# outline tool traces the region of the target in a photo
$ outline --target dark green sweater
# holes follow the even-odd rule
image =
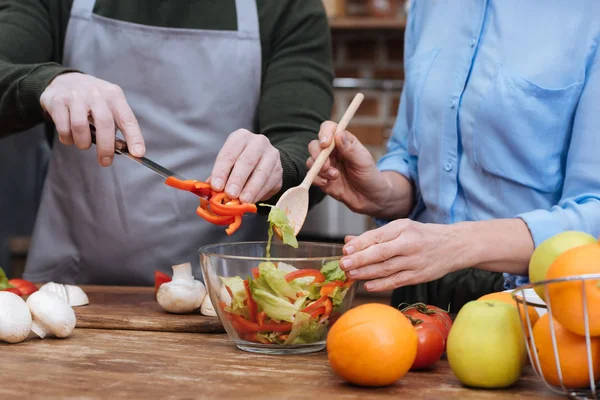
[[[266,135],[279,150],[284,171],[284,186],[281,193],[290,187],[299,184],[306,173],[305,162],[309,155],[307,148],[309,142],[316,138],[321,123],[329,118],[333,100],[332,88],[333,70],[330,49],[330,34],[327,17],[321,0],[257,0],[262,50],[262,91],[259,107],[257,132]],[[16,133],[36,125],[44,120],[39,99],[45,88],[54,77],[68,70],[61,65],[65,35],[73,0],[0,0],[0,136]],[[147,25],[196,29],[237,30],[235,0],[97,0],[94,12],[105,17]],[[311,199],[313,204],[322,198],[321,192],[313,189]]]

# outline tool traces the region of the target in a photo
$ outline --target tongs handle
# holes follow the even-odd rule
[[[123,154],[124,153],[128,153],[128,148],[127,143],[123,140],[117,137],[115,137],[115,153]],[[96,130],[95,126],[91,123],[89,125],[91,138],[91,142],[96,145]]]

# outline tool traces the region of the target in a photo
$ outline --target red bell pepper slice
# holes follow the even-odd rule
[[[261,326],[256,322],[250,321],[239,315],[232,314],[232,325],[236,331],[240,335],[244,335],[249,333],[264,332],[274,332],[283,333],[290,332],[292,328],[292,323],[283,322],[281,323],[276,323],[272,322],[266,323]]]
[[[239,200],[227,200],[225,192],[215,194],[211,197],[210,202],[211,209],[215,214],[222,215],[233,216],[242,215],[246,213],[257,213],[257,208],[255,204],[248,203],[240,204]]]
[[[334,291],[336,287],[340,287],[344,286],[345,282],[339,281],[336,281],[326,284],[320,288],[320,295],[323,296],[330,296]]]
[[[243,339],[244,340],[257,343],[270,344],[271,342],[265,338],[259,338],[257,334],[256,333],[252,333],[244,336]]]
[[[236,215],[234,218],[234,222],[231,223],[226,230],[227,235],[231,235],[235,232],[241,227],[242,221],[242,216],[240,215]]]
[[[211,189],[210,184],[209,184],[205,182],[196,182],[193,189],[190,191],[197,195],[203,197],[210,197],[211,195]]]
[[[159,288],[163,283],[169,282],[173,279],[170,276],[156,269],[155,274],[154,283],[155,283],[154,287],[155,289],[154,293],[156,297],[156,295]]]
[[[258,313],[257,318],[258,325],[262,327],[265,323],[265,321],[267,318],[266,312],[262,311]]]
[[[192,191],[195,187],[196,180],[182,180],[174,176],[170,176],[165,180],[165,184],[174,188],[187,191]]]
[[[252,274],[255,279],[259,277],[259,269],[257,267],[253,267],[255,268],[252,268]]]
[[[257,318],[258,309],[256,303],[252,297],[251,292],[249,286],[249,282],[248,280],[244,280],[244,285],[247,297],[247,304],[249,311],[250,317],[250,321],[255,322]]]
[[[196,213],[207,221],[216,225],[226,226],[232,224],[235,220],[235,218],[230,216],[221,216],[213,214],[205,205],[204,206],[201,201],[201,205],[197,208]]]
[[[314,277],[313,283],[324,282],[325,278],[322,273],[318,270],[312,269],[301,269],[294,271],[287,274],[285,276],[286,281],[289,282],[293,280],[298,278],[307,277],[311,276]]]
[[[313,311],[317,309],[322,306],[323,306],[323,304],[328,297],[326,296],[322,296],[317,300],[309,305],[304,309],[301,311],[309,314]]]
[[[38,291],[38,289],[36,285],[29,281],[22,279],[15,279],[17,278],[8,280],[8,284],[19,290],[21,294],[21,296],[28,296],[37,291]]]

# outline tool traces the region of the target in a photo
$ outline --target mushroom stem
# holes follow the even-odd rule
[[[185,280],[188,281],[193,281],[194,279],[192,272],[191,264],[189,263],[183,263],[185,264],[176,265],[172,267],[173,271],[173,281]]]
[[[35,334],[42,339],[46,337],[47,335],[47,331],[37,322],[39,321],[33,321],[31,331]]]

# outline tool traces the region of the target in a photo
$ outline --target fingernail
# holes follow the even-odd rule
[[[348,271],[346,274],[350,277],[355,277],[357,275],[357,271],[355,270],[350,270],[352,271]]]
[[[233,197],[237,197],[239,193],[240,189],[237,184],[231,184],[226,190],[229,196]]]
[[[344,250],[346,251],[346,255],[350,255],[354,253],[355,252],[355,248],[353,246],[349,246]]]
[[[374,284],[370,283],[372,282],[366,282],[364,286],[367,291],[374,289]]]
[[[144,146],[140,144],[135,144],[133,148],[135,152],[135,153],[140,155],[144,153]]]
[[[321,137],[320,142],[322,144],[326,143],[328,138],[326,137]]]
[[[348,141],[347,136],[345,132],[342,132],[341,134],[342,142],[343,146],[347,146],[348,145]]]
[[[109,166],[111,163],[111,158],[109,157],[103,157],[101,160],[101,164],[104,166]]]
[[[251,203],[251,199],[247,196],[244,197],[240,196],[239,201],[242,203]]]
[[[342,269],[346,269],[350,268],[353,264],[352,260],[350,259],[344,259],[341,261],[341,265]]]
[[[329,178],[334,179],[336,176],[336,174],[334,170],[329,170],[327,174]]]
[[[215,189],[219,191],[223,189],[224,183],[224,182],[221,178],[217,178],[213,180],[211,180],[212,185]]]

